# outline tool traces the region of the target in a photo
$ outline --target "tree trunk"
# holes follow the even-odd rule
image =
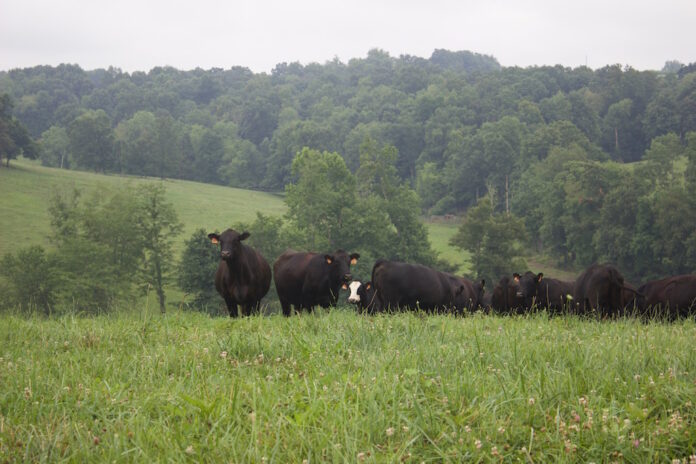
[[[506,175],[505,180],[505,193],[506,209],[506,213],[509,217],[510,212],[509,207],[509,182],[508,175]]]

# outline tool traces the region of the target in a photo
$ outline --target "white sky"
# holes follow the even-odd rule
[[[329,0],[190,0],[0,0],[0,70],[47,64],[74,63],[87,70],[112,66],[128,71],[148,71],[155,66],[170,65],[180,69],[245,66],[256,72],[269,71],[279,62],[323,63],[336,57],[345,62],[352,58],[365,57],[371,48],[381,48],[395,57],[405,53],[428,58],[434,49],[465,50],[492,55],[504,66],[561,65],[573,67],[586,64],[593,68],[618,63],[640,69],[661,69],[667,59],[688,63],[696,61],[696,0],[662,0],[658,2],[638,0],[420,0],[351,0],[342,2]]]

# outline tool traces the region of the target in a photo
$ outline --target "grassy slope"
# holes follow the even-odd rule
[[[693,399],[696,374],[696,325],[691,321],[667,324],[623,320],[603,322],[540,315],[510,318],[477,315],[465,318],[405,314],[368,318],[339,310],[287,319],[277,316],[231,320],[175,311],[163,317],[145,311],[90,318],[61,317],[47,320],[0,315],[0,455],[2,461],[99,462],[125,461],[266,462],[456,462],[508,460],[522,462],[668,462],[672,459],[686,459],[696,451],[696,406]]]
[[[155,179],[128,176],[102,175],[92,173],[45,168],[29,162],[13,161],[10,169],[0,168],[0,218],[0,255],[27,244],[45,243],[50,230],[48,211],[49,199],[54,192],[78,187],[88,192],[98,189],[111,188],[129,184],[134,185],[147,182],[163,182]],[[235,222],[253,220],[257,211],[267,214],[280,215],[286,210],[282,198],[271,194],[178,180],[165,180],[168,197],[173,203],[185,230],[176,241],[179,245],[198,228],[222,230]]]

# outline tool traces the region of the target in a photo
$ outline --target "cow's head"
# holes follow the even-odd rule
[[[517,297],[521,297],[524,301],[525,308],[532,308],[539,297],[539,286],[543,277],[543,273],[535,274],[530,271],[528,271],[519,278],[519,288],[517,293]]]
[[[361,300],[360,296],[358,292],[363,285],[363,283],[359,281],[352,281],[348,286],[350,293],[348,297],[348,302],[354,304],[358,304]]]
[[[240,234],[240,233],[232,229],[227,229],[221,234],[211,233],[207,235],[213,244],[219,244],[221,251],[220,256],[222,260],[229,261],[233,261],[240,254],[242,245],[241,242],[249,237],[250,233],[246,231]]]
[[[373,313],[375,308],[375,291],[371,281],[363,283],[359,281],[353,281],[348,286],[351,293],[348,299],[349,302],[357,305],[358,312],[364,312],[366,309],[369,313]]]
[[[352,275],[350,271],[350,266],[356,264],[360,256],[358,253],[349,254],[342,250],[338,250],[332,254],[328,254],[324,255],[325,262],[329,267],[329,274],[331,282],[335,284],[340,284],[343,289],[348,289],[348,284],[352,279]]]

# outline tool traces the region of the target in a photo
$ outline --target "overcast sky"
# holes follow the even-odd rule
[[[461,0],[355,0],[342,2],[327,0],[246,1],[228,0],[0,0],[0,70],[39,65],[77,64],[87,70],[112,66],[128,71],[148,71],[155,66],[170,65],[180,69],[245,66],[256,72],[268,72],[279,62],[322,63],[337,57],[342,61],[366,56],[369,49],[380,48],[395,56],[407,54],[429,58],[434,49],[466,50],[494,56],[503,66],[560,65],[573,67],[586,64],[593,68],[618,63],[640,69],[661,69],[667,59],[688,63],[696,61],[696,0],[669,0],[653,1],[631,0]]]

